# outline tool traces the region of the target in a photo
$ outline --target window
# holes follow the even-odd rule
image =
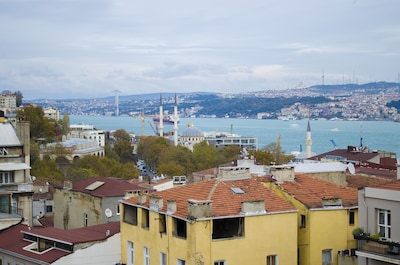
[[[87,227],[88,225],[88,214],[86,213],[84,213],[84,227]]]
[[[238,218],[233,218],[217,219],[213,220],[213,228],[212,239],[219,239],[237,237],[243,237],[244,235],[244,219],[245,218],[242,217]]]
[[[150,214],[148,209],[142,209],[142,227],[148,229],[149,227],[149,214]]]
[[[167,265],[167,257],[165,253],[161,252],[160,255],[160,265]]]
[[[330,249],[326,249],[322,251],[322,265],[332,265],[332,250]]]
[[[178,259],[177,260],[177,265],[185,265],[186,263],[184,260]]]
[[[354,211],[350,211],[349,214],[349,225],[354,225],[355,223],[355,213]]]
[[[178,237],[185,238],[186,238],[186,221],[180,219],[174,218],[174,235]]]
[[[116,206],[116,215],[120,215],[120,205],[119,202]]]
[[[46,213],[50,213],[53,212],[53,206],[51,205],[46,205]]]
[[[149,252],[149,248],[145,247],[144,248],[144,265],[150,265],[150,259]]]
[[[214,265],[226,265],[226,261],[224,260],[218,260],[214,262]]]
[[[0,172],[0,184],[14,183],[14,172],[12,171],[13,172],[9,171],[11,172]]]
[[[391,237],[391,211],[389,210],[382,209],[378,209],[378,231],[380,235],[380,237],[382,237],[390,239]]]
[[[166,215],[164,214],[159,214],[159,232],[162,233],[166,233]]]
[[[300,218],[300,228],[305,228],[306,226],[306,216],[305,215],[301,215]]]
[[[278,259],[277,255],[268,255],[266,259],[266,264],[269,265],[277,265],[278,263]]]
[[[124,205],[124,212],[123,221],[126,223],[132,224],[133,225],[137,225],[137,207],[132,206],[128,205]]]
[[[134,243],[130,241],[128,241],[127,244],[128,245],[127,248],[127,265],[133,265],[134,263]]]

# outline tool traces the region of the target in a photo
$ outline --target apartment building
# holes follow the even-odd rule
[[[285,178],[278,176],[272,178],[276,181],[265,182],[265,184],[274,192],[292,204],[298,210],[297,223],[296,225],[298,238],[298,265],[321,264],[325,265],[358,264],[354,253],[351,249],[356,249],[356,242],[352,235],[353,229],[357,227],[358,221],[358,206],[357,189],[338,185],[321,179],[320,176],[314,177],[303,174],[291,174],[282,174]]]
[[[216,265],[255,264],[297,264],[297,210],[289,203],[275,194],[263,185],[263,178],[251,176],[249,168],[241,167],[226,167],[220,170],[218,177],[210,180],[180,186],[170,189],[149,194],[144,194],[122,201],[121,222],[121,262],[128,265],[137,264],[212,264]]]
[[[356,253],[358,257],[358,264],[361,265],[367,264],[371,265],[394,264],[400,264],[400,222],[398,221],[400,218],[400,179],[392,182],[381,185],[377,187],[366,187],[358,191],[359,209],[359,222],[358,226],[364,233],[356,235],[358,244]]]
[[[30,176],[30,164],[29,131],[29,123],[18,121],[15,127],[10,123],[5,122],[0,124],[0,229],[2,229],[21,222],[28,225],[32,225],[32,180]]]

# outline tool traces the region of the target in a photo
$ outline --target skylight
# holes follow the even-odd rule
[[[241,188],[235,187],[231,187],[231,190],[236,194],[244,194],[245,193]]]
[[[87,186],[86,189],[92,191],[98,188],[104,184],[106,182],[99,181],[95,181],[95,182]]]

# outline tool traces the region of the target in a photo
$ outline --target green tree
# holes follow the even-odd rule
[[[125,141],[131,142],[130,141],[130,136],[128,132],[126,130],[122,129],[119,129],[115,131],[113,135],[115,139],[116,142]]]
[[[62,135],[68,135],[68,134],[70,130],[70,123],[69,114],[66,112],[64,112],[63,117],[61,122],[62,126]]]
[[[172,176],[176,176],[187,175],[186,168],[183,166],[174,161],[171,160],[171,161],[164,163],[160,164],[157,169],[157,173],[158,171],[161,175],[162,174],[172,177]]]
[[[123,140],[115,143],[114,148],[115,153],[119,156],[120,160],[118,160],[122,163],[125,163],[134,161],[133,148],[133,147],[130,142],[130,141]]]
[[[175,172],[174,175],[188,175],[192,173],[194,169],[194,166],[192,156],[192,152],[188,148],[181,146],[173,146],[171,145],[161,151],[158,158],[158,163],[157,172],[170,175],[170,172],[165,171],[165,165],[174,165],[169,162],[174,162],[175,164],[180,166],[179,168],[175,166],[173,167],[175,168],[168,171]],[[162,171],[160,168],[163,164]],[[182,169],[184,170],[182,173]]]
[[[237,159],[240,153],[241,149],[239,145],[231,145],[223,147],[222,151],[223,161],[221,161],[221,163],[225,163]]]
[[[80,159],[72,164],[68,173],[68,178],[73,180],[77,180],[96,176],[101,177],[116,177],[126,179],[135,178],[139,175],[139,171],[135,168],[134,163],[128,163],[122,164],[115,160],[105,157],[89,156],[85,156]]]
[[[249,152],[249,154],[253,156],[258,164],[269,165],[273,162],[275,161],[275,159],[273,155],[270,151],[262,150],[258,150],[254,151],[255,150]]]
[[[195,170],[202,170],[210,168],[217,167],[220,163],[221,160],[220,155],[217,148],[208,144],[205,140],[202,142],[194,145],[193,150],[193,161],[195,161]]]
[[[113,147],[112,147],[108,144],[106,144],[104,148],[105,156],[110,159],[117,161],[120,161],[120,157],[119,156],[116,152]]]
[[[38,107],[31,105],[29,105],[17,111],[16,118],[21,120],[30,121],[30,135],[31,139],[35,140],[39,139],[43,139],[48,142],[53,141],[55,135],[53,122],[44,116],[44,112],[42,107]]]
[[[19,91],[17,91],[14,93],[16,97],[16,106],[18,107],[22,105],[22,101],[23,97],[22,93]]]
[[[165,149],[169,147],[171,145],[170,144],[166,138],[154,136],[149,136],[151,137],[146,137],[141,139],[138,145],[137,152],[141,159],[145,160],[146,164],[150,167],[153,168],[157,168],[159,164],[158,163],[159,154]]]
[[[280,138],[278,138],[278,142],[276,143],[274,142],[267,145],[264,149],[264,150],[269,152],[273,155],[274,159],[274,162],[278,165],[284,164],[287,163],[295,157],[292,155],[286,155],[285,151],[283,150],[282,149],[280,143]]]
[[[54,160],[48,159],[39,159],[34,162],[34,163],[31,170],[31,175],[32,175],[41,180],[60,184],[64,180],[64,176],[60,170],[59,169],[57,164]]]

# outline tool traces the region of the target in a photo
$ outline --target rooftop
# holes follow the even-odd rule
[[[122,179],[110,177],[94,177],[86,179],[80,181],[74,182],[72,186],[72,191],[87,193],[93,196],[98,197],[120,197],[125,195],[125,191],[134,190],[148,190],[145,188],[141,187],[136,183],[130,183],[129,180]]]
[[[354,207],[358,206],[358,190],[354,188],[337,185],[327,181],[305,175],[306,174],[296,174],[295,181],[293,182],[285,182],[278,184],[283,190],[291,195],[309,208],[323,208],[323,199],[332,198],[340,198],[342,201],[342,207]]]
[[[0,147],[18,146],[22,146],[21,142],[20,141],[17,136],[16,132],[13,126],[9,123],[0,123]]]
[[[42,238],[51,241],[60,242],[71,245],[90,242],[103,241],[112,236],[120,232],[120,222],[111,222],[105,224],[69,230],[64,230],[51,227],[43,228],[36,228],[20,224],[9,228],[0,232],[0,248],[12,254],[24,257],[27,259],[36,261],[35,263],[43,262],[50,263],[50,264],[62,257],[70,254],[70,252],[56,248],[50,248],[48,251],[38,252],[25,248],[33,243],[24,239],[24,234],[30,235],[34,237]]]
[[[177,187],[163,191],[152,193],[152,196],[161,197],[165,202],[169,200],[175,200],[177,209],[174,215],[185,219],[188,215],[188,200],[205,201],[212,201],[212,217],[242,216],[241,209],[242,202],[255,201],[264,201],[266,213],[293,211],[297,210],[291,204],[279,197],[270,190],[264,186],[260,179],[256,177],[250,177],[252,178],[231,180],[213,179],[212,180],[199,182]],[[138,204],[138,197],[132,197],[123,202],[130,204]],[[146,200],[143,206],[150,209],[148,194]],[[167,212],[166,202],[160,212]],[[238,194],[237,190],[244,191]]]

